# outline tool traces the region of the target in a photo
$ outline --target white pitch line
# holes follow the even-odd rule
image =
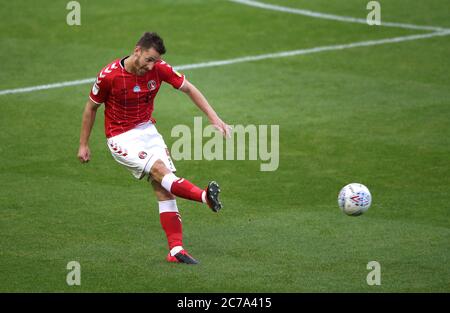
[[[68,86],[72,86],[90,83],[92,83],[97,79],[95,78],[87,78],[89,79],[84,79],[72,81],[62,82],[36,86],[20,88],[15,89],[3,90],[0,91],[0,95],[9,94],[23,93],[41,90],[51,89],[64,87]]]
[[[353,48],[379,45],[391,43],[395,43],[429,38],[437,36],[445,36],[450,35],[450,31],[446,31],[442,32],[438,32],[405,36],[376,40],[365,41],[346,44],[316,47],[308,49],[293,50],[275,53],[244,57],[219,61],[215,61],[186,65],[178,66],[177,69],[182,70],[228,65],[245,62],[256,61],[260,60],[292,56],[316,53],[325,51],[340,50]]]
[[[178,70],[184,70],[214,67],[261,60],[285,57],[309,54],[327,51],[350,49],[352,48],[373,46],[394,43],[424,39],[440,36],[445,36],[450,35],[450,30],[446,31],[397,37],[377,40],[364,41],[345,44],[325,46],[303,49],[279,52],[231,59],[176,66],[174,67]],[[42,85],[23,88],[4,90],[0,90],[0,95],[22,93],[48,89],[60,88],[62,87],[80,85],[94,82],[96,78],[89,78],[78,80]]]
[[[249,6],[270,10],[276,11],[307,16],[315,18],[325,19],[339,21],[343,22],[358,23],[367,25],[367,20],[365,19],[351,17],[345,16],[341,16],[301,9],[291,8],[277,5],[262,3],[257,1],[249,0],[229,0],[229,1]],[[389,22],[381,22],[381,26],[394,27],[419,30],[435,31],[437,32],[450,30],[445,28],[434,26],[425,26],[409,24]]]

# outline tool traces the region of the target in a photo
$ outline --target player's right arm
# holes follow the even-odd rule
[[[80,136],[80,143],[78,153],[78,158],[81,163],[89,162],[90,158],[90,151],[88,143],[92,128],[94,124],[97,111],[100,105],[94,102],[90,99],[88,99],[83,114],[82,118],[82,122]]]
[[[83,113],[80,137],[80,142],[78,154],[78,158],[82,164],[90,161],[89,139],[95,120],[97,110],[101,104],[106,102],[111,88],[111,80],[108,74],[111,73],[112,69],[117,67],[116,63],[113,63],[102,69],[98,75],[96,80],[92,87]]]

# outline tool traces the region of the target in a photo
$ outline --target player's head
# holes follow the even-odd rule
[[[145,32],[142,36],[137,43],[133,53],[134,59],[134,66],[136,67],[136,71],[138,75],[142,75],[153,68],[154,64],[159,61],[161,57],[166,51],[163,40],[157,33],[153,32]]]

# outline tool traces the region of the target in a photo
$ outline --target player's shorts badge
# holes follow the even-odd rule
[[[135,92],[136,93],[141,91],[140,87],[137,85],[135,87],[134,85],[133,92]]]
[[[150,80],[147,85],[149,90],[152,91],[156,89],[156,81],[152,80]]]
[[[138,153],[138,157],[141,159],[145,159],[147,157],[147,153],[145,151],[141,151]]]

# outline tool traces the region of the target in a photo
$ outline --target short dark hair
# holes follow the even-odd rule
[[[166,51],[163,40],[157,33],[153,32],[145,32],[139,40],[136,45],[147,50],[147,49],[154,48],[160,55],[165,54]]]

